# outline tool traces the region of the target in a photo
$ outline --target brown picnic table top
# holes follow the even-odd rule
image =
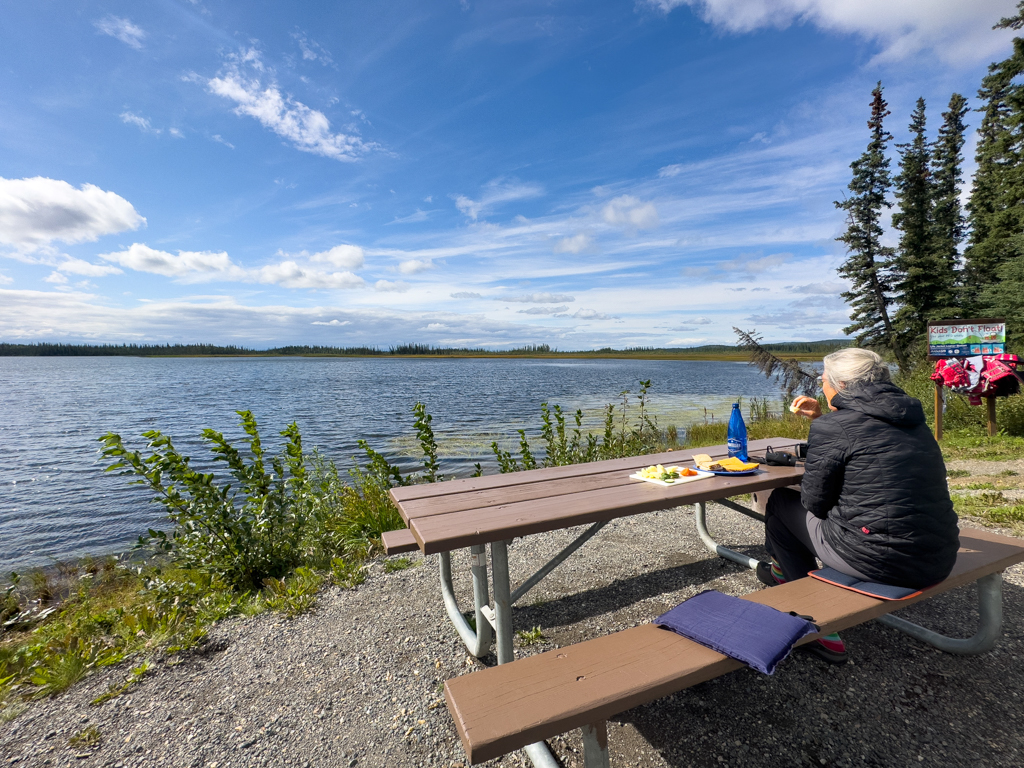
[[[692,455],[703,453],[719,458],[728,455],[725,444],[640,456],[396,488],[390,494],[424,554],[437,553],[532,534],[603,521],[688,504],[693,504],[800,483],[803,467],[779,467],[762,465],[759,472],[751,475],[721,476],[665,487],[628,478],[634,471],[653,464],[692,466]],[[762,454],[769,445],[776,449],[787,449],[799,442],[790,438],[771,438],[749,441],[748,454]]]

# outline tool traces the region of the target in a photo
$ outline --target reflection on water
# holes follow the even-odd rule
[[[76,555],[118,551],[131,544],[146,527],[161,525],[162,508],[150,502],[144,490],[128,485],[125,478],[103,473],[97,438],[108,430],[118,432],[134,447],[143,448],[142,432],[156,428],[173,437],[178,448],[201,466],[208,454],[199,437],[203,428],[213,428],[236,440],[241,437],[234,410],[251,409],[261,424],[266,445],[274,451],[282,444],[276,433],[292,420],[299,424],[306,447],[318,446],[323,454],[345,465],[358,451],[356,440],[362,438],[407,470],[415,470],[419,460],[411,407],[422,400],[433,417],[444,475],[468,475],[475,461],[496,472],[489,445],[496,440],[504,449],[518,446],[517,428],[538,435],[541,403],[561,404],[570,421],[577,407],[584,411],[584,427],[597,431],[603,426],[603,409],[625,390],[637,393],[640,380],[651,379],[650,411],[660,425],[680,428],[705,420],[705,409],[716,419],[727,419],[731,403],[739,396],[778,398],[778,389],[746,364],[727,362],[612,360],[318,359],[262,358],[137,359],[136,358],[0,358],[0,572]]]

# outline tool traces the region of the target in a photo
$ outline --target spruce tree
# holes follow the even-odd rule
[[[871,138],[865,153],[851,164],[853,176],[848,186],[853,195],[842,201],[836,201],[835,206],[847,212],[847,230],[837,239],[846,245],[849,256],[837,272],[852,282],[851,289],[841,295],[851,308],[851,324],[843,329],[846,334],[857,333],[857,343],[863,346],[886,347],[894,354],[901,370],[907,370],[907,363],[887,310],[892,305],[890,271],[895,254],[893,249],[881,245],[883,209],[893,207],[887,196],[892,184],[885,148],[892,137],[884,128],[884,118],[890,114],[882,95],[881,81],[872,92],[871,115],[868,124]]]
[[[952,319],[960,315],[956,284],[959,267],[959,249],[965,238],[966,222],[960,200],[960,191],[962,183],[963,148],[967,126],[963,120],[969,110],[966,98],[955,92],[950,99],[947,111],[943,113],[943,123],[933,146],[931,163],[933,194],[933,211],[932,250],[937,260],[936,269],[941,276],[936,281],[937,294],[933,314],[925,319]]]
[[[1005,60],[991,64],[979,90],[983,113],[976,155],[978,166],[968,207],[971,232],[966,254],[961,296],[966,314],[990,314],[990,293],[985,290],[999,279],[999,267],[1006,262],[1024,257],[1024,117],[1024,86],[1014,80],[1024,73],[1024,40],[1019,37],[1013,39],[1013,54]],[[1021,29],[1024,24],[1024,0],[1018,5],[1018,16],[1002,19],[996,28]]]
[[[899,172],[894,181],[895,194],[899,207],[892,217],[892,224],[901,234],[892,276],[898,301],[901,305],[894,319],[902,347],[909,347],[924,333],[927,319],[934,311],[939,292],[945,287],[944,273],[933,252],[933,187],[930,169],[931,154],[926,135],[926,117],[925,100],[919,97],[909,127],[912,139],[909,143],[897,145],[900,153]]]

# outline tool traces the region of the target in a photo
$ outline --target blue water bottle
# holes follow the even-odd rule
[[[749,460],[747,452],[747,432],[740,408],[739,403],[734,403],[728,426],[727,437],[728,455],[731,457],[737,457],[745,462]]]

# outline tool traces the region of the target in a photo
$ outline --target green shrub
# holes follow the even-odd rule
[[[293,618],[312,609],[315,604],[317,592],[322,582],[322,578],[307,567],[298,567],[293,576],[285,580],[269,578],[265,580],[266,592],[266,603],[271,609],[285,614],[289,618]]]
[[[139,453],[126,449],[120,436],[109,432],[100,439],[104,446],[103,456],[114,461],[106,470],[139,477],[133,483],[149,486],[176,526],[169,537],[164,531],[150,531],[150,538],[182,565],[210,571],[238,590],[258,589],[266,578],[282,578],[301,562],[300,542],[308,509],[306,470],[298,426],[294,422],[279,434],[288,439],[282,455],[270,460],[271,473],[267,468],[256,421],[250,411],[238,411],[251,458],[248,462],[220,433],[207,428],[202,435],[217,461],[224,462],[240,488],[232,493],[232,485],[217,486],[213,474],[198,473],[190,465],[190,459],[177,452],[170,438],[155,430],[144,433],[152,453],[144,459]]]
[[[997,401],[997,423],[1001,431],[1008,435],[1024,437],[1024,393],[1022,393]]]
[[[331,565],[331,573],[333,582],[344,589],[353,589],[364,582],[366,577],[365,572],[360,563],[355,560],[340,558],[333,558]]]

